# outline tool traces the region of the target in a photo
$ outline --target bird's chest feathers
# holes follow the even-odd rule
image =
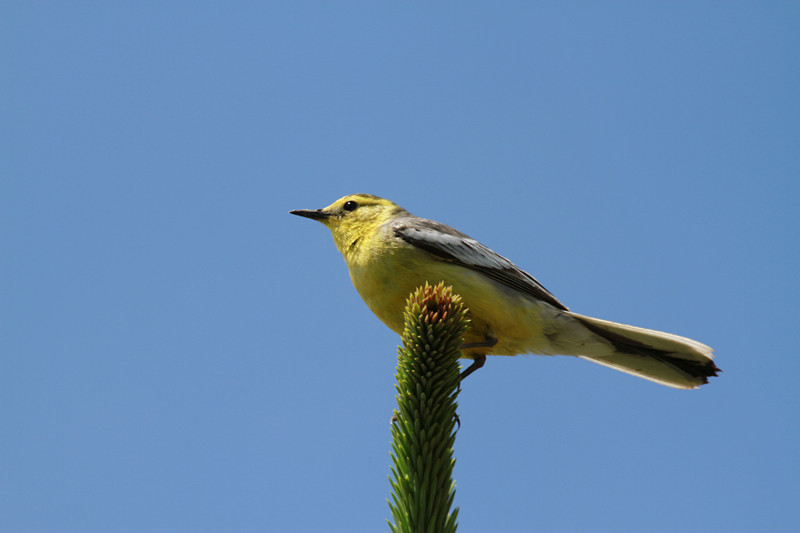
[[[402,331],[402,311],[409,294],[415,287],[409,278],[409,266],[402,250],[391,246],[369,246],[364,243],[357,243],[349,247],[345,256],[352,282],[365,302],[374,313],[393,330]]]
[[[396,273],[396,259],[392,250],[384,246],[369,246],[364,243],[354,243],[348,248],[345,258],[354,284],[360,293],[371,293],[384,291],[391,286]]]

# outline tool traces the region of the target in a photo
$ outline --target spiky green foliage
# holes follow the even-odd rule
[[[435,286],[427,285],[416,290],[409,298],[406,305],[403,344],[399,349],[396,385],[398,408],[395,413],[396,421],[392,426],[392,467],[390,508],[394,522],[389,524],[393,533],[456,532],[458,508],[451,510],[455,494],[455,485],[451,477],[455,460],[453,456],[459,376],[458,361],[463,334],[467,327],[466,311],[459,296],[453,294],[452,289],[441,283]]]

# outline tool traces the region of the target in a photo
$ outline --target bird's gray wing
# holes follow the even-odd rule
[[[506,286],[548,303],[557,309],[568,310],[566,306],[558,300],[534,278],[505,258],[463,233],[447,225],[431,220],[411,216],[395,220],[391,223],[390,228],[394,235],[408,243],[432,254],[443,260],[474,270]]]

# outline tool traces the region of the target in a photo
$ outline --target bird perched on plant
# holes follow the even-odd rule
[[[411,292],[426,282],[433,284],[442,281],[460,295],[469,311],[470,325],[464,337],[461,356],[474,361],[462,374],[462,378],[484,365],[487,355],[543,354],[575,356],[668,386],[682,389],[697,388],[719,371],[712,358],[712,349],[702,343],[680,336],[594,318],[571,312],[533,277],[506,259],[470,237],[442,223],[417,217],[388,200],[367,194],[354,194],[342,198],[325,208],[314,210],[294,210],[289,213],[319,221],[331,230],[335,244],[345,259],[353,284],[369,308],[393,331],[402,334],[404,303]]]

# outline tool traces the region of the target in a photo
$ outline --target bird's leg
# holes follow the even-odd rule
[[[486,359],[486,355],[478,355],[473,358],[473,363],[463,371],[460,373],[459,383],[475,371],[484,366]]]
[[[479,342],[465,343],[461,345],[460,349],[462,350],[476,348],[489,348],[493,347],[497,344],[498,340],[491,336],[487,336],[485,340]]]
[[[460,381],[462,381],[468,376],[480,368],[485,365],[486,357],[485,353],[480,355],[476,355],[472,357],[473,363],[460,374]],[[468,343],[462,344],[461,349],[484,348],[490,348],[496,345],[498,341],[497,338],[487,335],[484,341]]]

